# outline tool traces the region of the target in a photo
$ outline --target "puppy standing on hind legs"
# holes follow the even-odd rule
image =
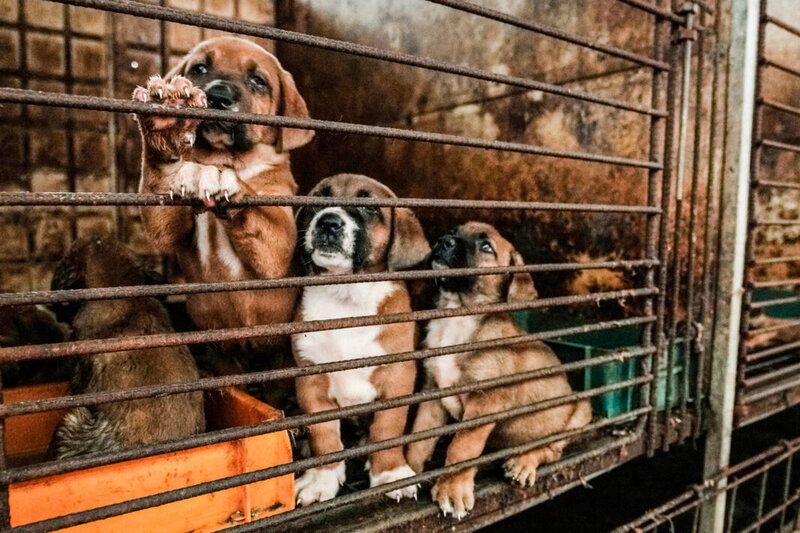
[[[409,268],[425,259],[430,249],[419,222],[410,210],[403,208],[353,207],[329,207],[322,209],[305,208],[297,214],[302,236],[300,254],[311,275],[384,272]],[[306,414],[412,394],[417,370],[414,360],[396,363],[303,377],[296,379],[298,402]],[[318,364],[414,350],[416,324],[410,322],[307,333],[293,336],[293,350],[298,366]],[[305,287],[295,319],[306,321],[411,312],[410,298],[404,282],[377,281],[364,283]],[[333,498],[345,480],[345,463],[339,462],[307,470],[296,482],[295,489],[298,503],[304,505]],[[395,198],[394,194],[385,186],[367,177],[343,174],[328,178],[320,182],[310,194],[315,196]],[[369,460],[369,475],[371,488],[415,475],[405,460],[402,446],[371,453]],[[370,442],[377,442],[399,437],[405,432],[408,406],[376,411],[369,429]],[[343,451],[339,420],[308,426],[310,445],[314,456]],[[413,484],[387,493],[389,498],[416,497],[417,486]]]
[[[591,419],[591,409],[587,401],[579,401],[456,433],[447,450],[446,466],[479,457],[487,445],[500,449],[521,445],[560,432],[585,426]],[[571,390],[564,373],[515,384],[448,397],[421,404],[413,426],[414,433],[445,425],[448,415],[458,420],[468,420],[571,394]],[[523,345],[446,355],[425,360],[425,389],[441,388],[516,374],[559,365],[559,360],[545,343],[537,341]],[[435,269],[510,266],[524,264],[520,255],[491,225],[471,221],[442,237],[433,248],[430,261]],[[439,279],[438,308],[453,308],[493,303],[530,300],[537,296],[530,273]],[[434,319],[427,325],[426,347],[434,348],[523,335],[508,312]],[[460,519],[474,507],[474,479],[477,469],[473,467],[456,473],[439,477],[431,493],[445,515],[450,514]],[[565,439],[505,460],[504,468],[507,477],[524,486],[533,486],[535,478],[538,465],[558,460],[569,441]],[[409,464],[418,474],[432,455],[437,438],[410,443],[406,452]]]

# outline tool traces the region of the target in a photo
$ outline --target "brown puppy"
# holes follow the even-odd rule
[[[496,448],[515,446],[565,430],[582,427],[591,421],[591,408],[585,400],[456,433],[447,451],[446,466],[480,456],[488,442]],[[427,388],[440,388],[525,372],[560,364],[555,354],[541,341],[530,344],[442,356],[425,360]],[[421,404],[413,428],[415,433],[444,425],[449,415],[458,420],[466,420],[569,394],[571,389],[564,374],[503,387],[450,397]],[[439,239],[430,255],[434,269],[523,265],[521,255],[490,225],[471,221]],[[522,273],[509,276],[499,275],[439,279],[438,308],[453,308],[506,301],[528,300],[537,297],[530,273]],[[523,331],[515,325],[508,312],[479,316],[474,315],[433,320],[428,324],[425,345],[431,348],[523,335]],[[432,490],[433,497],[444,513],[461,518],[473,507],[475,467],[455,474],[440,477]],[[506,475],[524,486],[533,485],[537,466],[558,460],[568,440],[563,440],[507,460],[505,464]],[[407,450],[408,463],[418,472],[422,472],[425,463],[432,455],[437,439],[411,443]]]
[[[310,274],[321,275],[391,271],[410,267],[424,260],[430,249],[419,222],[410,210],[403,208],[376,208],[328,207],[321,209],[304,209],[297,215],[302,234],[300,254]],[[410,361],[298,378],[296,382],[298,401],[305,414],[405,395],[412,394],[416,375],[416,363]],[[293,336],[293,350],[298,365],[310,365],[414,350],[415,326],[414,322],[306,333]],[[305,287],[297,314],[298,322],[407,312],[411,310],[409,294],[402,282],[380,281],[366,283]],[[340,462],[305,471],[295,484],[297,503],[304,505],[333,498],[345,479],[345,464]],[[310,194],[318,196],[394,198],[392,191],[378,182],[364,176],[342,174],[322,180]],[[369,459],[370,486],[377,486],[414,475],[405,460],[402,447],[375,452]],[[408,408],[400,407],[376,412],[370,428],[370,441],[377,442],[401,436],[405,430]],[[309,426],[310,447],[315,456],[342,451],[339,420]],[[414,497],[418,488],[414,485],[386,493],[389,498]]]
[[[55,436],[56,456],[63,458],[173,439],[201,432],[205,429],[202,392],[193,392],[163,397],[111,403],[72,409],[64,418]],[[186,346],[178,346],[96,354],[83,357],[80,363],[80,370],[73,383],[73,393],[116,391],[144,386],[192,381],[200,378],[194,361]],[[139,285],[145,283],[145,274],[129,250],[117,241],[93,238],[77,240],[56,268],[52,283],[53,290]],[[77,340],[100,339],[173,332],[166,311],[155,298],[125,299],[91,301],[63,307],[74,312],[70,320]]]
[[[197,197],[203,199],[206,209],[197,210],[187,207],[143,207],[142,215],[151,240],[160,252],[176,254],[188,282],[199,282],[281,278],[293,274],[292,261],[296,237],[296,230],[291,207],[253,207],[235,210],[226,208],[227,200],[245,195],[289,196],[297,192],[290,168],[288,151],[308,143],[314,135],[311,131],[224,122],[187,120],[162,117],[138,116],[144,146],[140,192]],[[164,79],[155,76],[134,91],[133,99],[143,102],[159,102],[168,106],[209,107],[233,111],[307,118],[309,114],[290,74],[283,70],[275,57],[253,42],[231,37],[221,37],[199,43]],[[198,327],[209,329],[284,322],[292,318],[296,297],[294,289],[191,295],[187,297],[188,312]],[[248,351],[275,344],[274,337],[238,344]]]

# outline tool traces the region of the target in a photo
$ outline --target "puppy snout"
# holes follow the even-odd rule
[[[458,254],[461,247],[458,239],[452,235],[445,235],[437,241],[432,251],[432,258],[438,263],[446,265],[452,265],[458,256],[464,254]]]
[[[230,109],[237,105],[239,99],[238,90],[231,84],[222,80],[216,80],[211,82],[204,87],[204,91],[207,97],[208,106],[212,108],[225,110]]]
[[[317,222],[317,227],[321,233],[330,233],[334,234],[341,230],[344,226],[344,222],[342,218],[335,214],[329,213],[322,216]]]

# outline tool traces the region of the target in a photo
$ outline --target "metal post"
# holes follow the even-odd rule
[[[719,232],[719,267],[717,275],[718,296],[716,300],[712,350],[712,372],[709,396],[709,414],[704,467],[704,478],[709,479],[722,473],[729,462],[731,437],[733,423],[736,376],[747,231],[749,181],[755,90],[759,12],[759,0],[732,0],[721,4],[718,16],[723,17],[721,42],[727,44],[728,78],[726,82],[727,92],[722,193]],[[709,533],[723,532],[725,518],[726,493],[720,490],[702,506],[701,532]],[[717,489],[725,487],[726,479],[722,477],[712,485]]]

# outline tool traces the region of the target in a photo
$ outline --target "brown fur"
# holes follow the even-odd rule
[[[487,444],[495,448],[505,448],[523,444],[568,429],[583,427],[591,420],[591,409],[585,400],[456,433],[448,448],[446,466],[480,456]],[[457,384],[474,382],[546,368],[560,364],[554,353],[543,342],[533,342],[525,345],[471,352],[459,355],[456,360],[461,373]],[[461,395],[460,400],[463,411],[462,421],[566,395],[572,392],[565,375],[561,374],[508,386]],[[536,294],[530,274],[523,273],[510,276],[497,275],[477,277],[471,290],[458,295],[461,305],[467,306],[500,301],[520,301],[535,298]],[[461,517],[471,509],[474,502],[474,467],[464,471],[438,479],[431,494],[443,509]],[[458,228],[455,235],[471,240],[480,234],[486,234],[496,252],[496,257],[473,249],[471,266],[506,266],[522,264],[522,259],[510,243],[489,225],[472,222]],[[519,456],[508,459],[505,466],[507,475],[523,485],[532,485],[535,479],[535,471],[539,464],[558,460],[568,441],[562,440]],[[526,333],[517,327],[508,312],[481,316],[477,327],[469,341],[479,341],[518,336]],[[432,401],[421,405],[413,427],[414,433],[443,425],[449,417],[441,401]],[[419,473],[432,454],[436,439],[409,444],[406,457],[412,467]],[[436,387],[433,375],[426,376],[426,388]]]
[[[175,253],[188,282],[204,282],[280,278],[295,274],[292,261],[296,237],[296,230],[291,208],[278,206],[227,209],[222,190],[205,204],[216,216],[207,216],[210,258],[206,265],[200,261],[197,241],[198,212],[188,207],[143,207],[142,216],[152,243],[162,253]],[[231,196],[233,200],[244,195],[294,196],[297,188],[290,167],[288,150],[304,145],[314,136],[312,131],[245,125],[246,136],[253,145],[244,152],[213,144],[201,148],[193,144],[198,121],[157,117],[139,116],[143,140],[141,192],[163,194],[171,191],[170,180],[180,173],[193,174],[200,164],[234,172],[239,191]],[[146,88],[138,88],[133,97],[142,101],[158,101],[175,106],[206,107],[205,94],[193,84],[224,78],[237,87],[241,97],[238,103],[238,111],[308,118],[308,112],[290,74],[282,69],[276,58],[254,43],[239,38],[223,37],[199,43],[164,79],[153,77]],[[206,329],[235,327],[283,322],[291,320],[297,294],[293,289],[191,295],[187,297],[188,312],[198,327]],[[237,274],[220,259],[221,244],[217,238],[218,231],[223,231],[242,267]],[[283,339],[265,338],[235,344],[234,348],[248,352],[283,343]],[[255,71],[266,81],[269,88],[259,93],[247,87],[244,77]],[[191,69],[201,62],[208,65],[209,73],[200,77]]]
[[[407,267],[420,262],[428,255],[429,247],[419,222],[410,210],[402,208],[383,208],[383,216],[372,220],[365,229],[369,236],[370,249],[361,272],[378,272]],[[416,375],[416,363],[410,361],[374,367],[368,380],[375,389],[377,400],[407,395],[413,392]],[[341,197],[367,196],[381,198],[391,198],[395,195],[382,184],[364,176],[338,175],[324,180],[314,188],[311,195]],[[296,384],[298,401],[304,413],[312,413],[336,408],[340,405],[332,398],[330,380],[325,374],[298,378]],[[381,348],[383,353],[398,353],[414,350],[417,325],[411,322],[380,326],[375,341]],[[371,442],[379,442],[401,436],[405,430],[409,407],[399,407],[376,412],[370,426],[369,437]],[[329,454],[343,449],[338,420],[308,427],[313,455]],[[373,453],[370,457],[370,473],[373,477],[405,467],[409,471],[401,446]],[[411,310],[410,298],[404,283],[392,281],[393,289],[377,306],[377,315],[407,312]],[[307,365],[326,359],[319,354],[304,353],[299,335],[293,339],[294,352],[298,365]],[[313,217],[313,213],[304,209],[298,215],[300,229],[304,230]],[[295,318],[300,322],[309,317],[304,312],[304,305],[314,306],[314,300],[307,303],[304,299]],[[322,468],[330,469],[341,468],[341,463],[334,463]],[[354,345],[348,348],[356,355],[360,347]]]
[[[205,427],[202,392],[194,392],[157,398],[102,404],[94,407],[74,409],[66,415],[56,435],[56,448],[59,458],[178,438],[202,432]],[[81,362],[82,371],[73,384],[73,393],[109,392],[152,385],[193,381],[200,378],[195,364],[186,346],[178,346],[96,354],[84,357]],[[53,282],[53,289],[91,288],[144,284],[145,276],[129,250],[115,241],[93,238],[77,241],[57,267]],[[152,298],[90,301],[80,304],[72,321],[75,336],[78,340],[128,337],[173,332],[166,311],[158,301]]]

